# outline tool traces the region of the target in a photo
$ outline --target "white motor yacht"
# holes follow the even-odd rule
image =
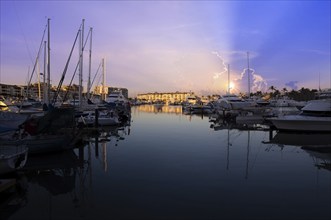
[[[243,109],[243,108],[252,106],[254,103],[250,101],[245,100],[234,94],[228,94],[230,93],[223,95],[222,95],[219,100],[216,101],[216,104],[217,108],[221,109],[230,110],[238,110]]]
[[[124,96],[121,91],[114,91],[108,95],[105,101],[110,104],[117,103],[115,104],[119,103],[124,104],[128,102],[128,101]]]
[[[308,131],[327,132],[331,132],[331,99],[326,99],[324,100],[315,100],[308,102],[306,106],[302,108],[301,113],[296,115],[285,115],[272,118],[269,119],[275,127],[279,130],[302,131]]]

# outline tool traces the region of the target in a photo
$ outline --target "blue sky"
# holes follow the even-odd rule
[[[51,18],[51,83],[57,85],[63,71],[77,32],[83,19],[85,19],[85,38],[90,27],[93,27],[92,64],[92,79],[103,57],[106,61],[106,86],[127,87],[132,97],[138,93],[155,92],[193,91],[199,94],[222,93],[226,91],[228,78],[227,67],[230,66],[230,76],[233,86],[232,92],[248,92],[247,69],[248,64],[247,53],[249,51],[249,62],[251,78],[251,91],[265,90],[272,85],[279,89],[286,88],[318,88],[319,80],[322,88],[331,88],[330,57],[330,1],[69,1],[1,1],[1,19],[0,34],[1,66],[0,83],[25,84],[32,70],[47,19]],[[64,84],[69,83],[78,59],[78,47],[75,51]],[[83,84],[87,85],[88,71],[88,46],[84,53],[84,67]],[[98,74],[93,85],[100,83]],[[78,85],[78,73],[73,82]],[[41,69],[43,69],[43,58],[41,58]],[[38,81],[34,76],[33,81]]]

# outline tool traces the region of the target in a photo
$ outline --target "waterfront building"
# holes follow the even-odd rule
[[[22,88],[20,86],[14,85],[0,84],[0,95],[13,97],[17,97],[21,95],[22,91]]]
[[[5,97],[23,97],[32,98],[36,100],[42,100],[44,96],[44,84],[41,82],[40,84],[36,83],[29,85],[29,89],[27,85],[18,85],[0,84],[0,95],[4,96]],[[74,99],[78,97],[79,89],[78,85],[73,84],[72,86],[64,85],[62,86],[59,92],[59,97],[60,101],[67,101],[62,99],[66,96],[66,99]],[[56,93],[57,87],[51,85],[50,90],[50,97],[52,100]],[[28,88],[28,93],[27,91]]]
[[[168,103],[181,103],[187,100],[187,97],[192,96],[194,96],[194,92],[177,92],[179,91],[175,92],[161,93],[156,92],[152,93],[138,94],[137,96],[137,100],[141,101],[145,101],[149,103],[161,102]]]

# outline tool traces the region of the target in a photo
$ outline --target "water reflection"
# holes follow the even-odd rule
[[[28,202],[27,193],[28,184],[25,176],[15,176],[15,181],[14,185],[11,189],[4,192],[1,192],[0,197],[0,219],[8,219],[15,213],[26,206]],[[9,181],[11,180],[0,179],[2,180],[0,182]]]
[[[17,191],[18,187],[15,187],[15,193],[11,193],[5,201],[1,193],[1,219],[8,219],[14,214],[16,219],[24,219],[25,213],[32,209],[36,212],[34,207],[38,207],[38,218],[43,219],[57,219],[70,218],[77,218],[76,214],[67,210],[66,213],[53,211],[57,209],[65,209],[64,206],[79,208],[80,212],[84,213],[86,207],[93,206],[94,200],[93,192],[94,172],[98,172],[98,168],[99,164],[105,173],[110,169],[108,152],[110,147],[117,147],[121,141],[124,141],[126,136],[130,135],[130,126],[125,126],[121,127],[103,127],[100,133],[86,138],[86,145],[80,147],[72,150],[49,154],[39,154],[30,156],[22,172],[8,177],[15,178],[17,183],[21,180],[25,180],[25,189]],[[23,207],[25,207],[25,212],[18,212]],[[63,204],[56,202],[58,200],[65,202]],[[36,192],[36,187],[40,188]]]
[[[331,134],[327,133],[304,133],[282,132],[277,132],[275,136],[271,137],[271,139],[266,143],[271,143],[279,145],[289,145],[305,147],[309,147],[318,149],[319,148],[330,148],[331,146]]]
[[[76,152],[73,150],[64,151],[50,154],[44,154],[30,155],[25,166],[20,172],[11,174],[5,177],[11,179],[15,179],[16,182],[14,187],[10,190],[1,193],[1,219],[9,219],[12,215],[16,214],[16,218],[21,219],[29,219],[29,217],[18,213],[22,207],[28,210],[37,204],[39,208],[38,218],[42,219],[49,218],[51,219],[53,206],[52,201],[57,197],[64,195],[75,195],[77,181],[77,177],[83,173],[81,172],[84,168],[85,162],[77,157]],[[42,197],[43,191],[48,195],[46,200],[40,200]],[[73,204],[78,202],[77,196],[76,199],[72,200]],[[41,190],[35,190],[36,187],[40,187]],[[35,220],[37,217],[33,217]],[[7,196],[8,198],[4,200]]]
[[[299,147],[311,156],[312,160],[313,159],[314,166],[320,169],[321,168],[331,171],[331,135],[328,133],[306,133],[284,132],[277,132],[275,136],[272,136],[272,130],[269,136],[269,141],[263,142],[266,144],[275,144],[282,149],[287,146],[294,146]]]
[[[216,131],[227,131],[227,170],[229,169],[230,159],[229,161],[230,153],[230,149],[233,145],[231,139],[236,134],[241,135],[244,130],[247,134],[246,161],[246,173],[245,178],[248,179],[248,170],[250,158],[250,149],[251,131],[264,131],[269,133],[268,136],[270,140],[261,142],[267,146],[266,152],[270,152],[271,148],[276,145],[281,151],[287,146],[291,146],[298,147],[306,153],[313,159],[313,163],[315,167],[331,171],[331,135],[328,133],[305,133],[283,132],[277,132],[269,128],[269,126],[260,124],[238,124],[233,121],[219,119],[217,120],[210,120],[211,123],[210,128]]]
[[[175,106],[160,104],[154,104],[152,105],[141,105],[134,108],[135,110],[136,111],[152,113],[161,113],[178,114],[182,114],[182,107],[180,106]]]
[[[303,149],[312,157],[314,165],[319,169],[324,169],[330,171],[331,171],[331,150],[330,150],[327,152],[323,152],[315,151],[307,149]]]
[[[41,207],[43,213],[38,217],[43,218],[56,218],[64,214],[60,214],[52,212],[53,208],[53,202],[56,207],[61,206],[53,201],[66,195],[70,197],[71,204],[75,207],[86,207],[86,201],[93,202],[92,195],[93,166],[96,166],[97,161],[101,162],[102,168],[106,173],[109,169],[108,152],[109,147],[113,146],[117,147],[120,141],[124,141],[126,136],[130,135],[130,126],[126,125],[121,127],[103,127],[101,131],[94,135],[85,137],[86,144],[74,149],[54,153],[44,154],[38,154],[30,155],[25,166],[20,173],[11,174],[5,177],[12,179],[16,183],[12,190],[8,194],[1,193],[1,198],[0,202],[1,206],[1,219],[7,219],[22,207],[33,210],[33,207],[38,200],[48,194],[47,199]],[[23,218],[23,215],[15,213],[17,219]],[[35,191],[36,186],[44,190]],[[25,184],[20,183],[25,179]],[[25,185],[25,188],[18,186]],[[26,196],[30,194],[29,198]],[[45,206],[47,203],[49,206]]]
[[[256,130],[262,127],[257,125],[252,125],[238,124],[231,120],[224,120],[219,118],[219,119],[214,120],[210,118],[209,122],[212,122],[209,127],[215,131],[226,131],[227,136],[226,147],[227,150],[226,155],[226,169],[229,170],[230,164],[230,148],[233,147],[233,141],[239,137],[240,136],[245,136],[247,137],[242,137],[242,139],[245,144],[242,146],[246,148],[245,163],[245,174],[244,178],[247,180],[249,175],[250,157],[251,133],[250,131]]]
[[[115,127],[117,126],[107,127],[103,127],[100,133],[99,133],[94,136],[88,138],[88,143],[87,145],[89,149],[94,148],[95,155],[94,155],[96,159],[100,160],[102,167],[105,172],[107,172],[109,168],[107,151],[108,147],[109,147],[113,146],[118,147],[120,141],[126,140],[125,139],[125,137],[130,135],[131,129],[130,125],[124,125],[126,126]],[[101,157],[100,159],[100,155],[101,153]]]
[[[318,219],[328,219],[329,215],[327,211],[330,205],[330,181],[324,156],[293,146],[289,146],[290,151],[283,150],[274,143],[265,144],[261,141],[269,142],[269,131],[262,125],[240,127],[234,123],[220,121],[211,123],[208,117],[192,115],[189,122],[187,115],[162,112],[157,113],[140,111],[138,107],[133,107],[133,124],[128,126],[103,128],[98,134],[85,137],[86,145],[63,154],[52,155],[48,158],[36,158],[27,164],[26,170],[20,174],[25,178],[28,186],[24,197],[26,202],[11,215],[10,219],[26,219],[26,215],[32,219],[238,219],[267,219],[272,212],[273,219]],[[315,167],[321,170],[317,183],[311,180],[316,176]],[[169,106],[174,109],[181,109],[181,107]],[[310,209],[301,207],[308,204]],[[311,158],[316,161],[311,165]],[[270,145],[273,149],[268,151]]]

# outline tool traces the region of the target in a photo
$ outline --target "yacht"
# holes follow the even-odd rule
[[[124,96],[121,91],[114,91],[108,95],[105,101],[107,102],[105,103],[114,104],[126,104],[128,101]]]
[[[216,103],[217,107],[222,109],[229,110],[238,110],[242,109],[246,107],[249,107],[253,105],[253,102],[245,100],[234,94],[227,93],[227,94],[221,96],[220,99],[218,99]]]
[[[194,95],[191,95],[187,96],[186,100],[186,104],[189,105],[193,105],[197,104],[198,100],[196,96]]]
[[[98,113],[98,118],[97,116],[98,122],[97,120],[98,125],[103,126],[107,126],[118,125],[121,123],[119,119],[119,116],[112,110],[105,109],[103,110],[99,110]],[[86,115],[85,116],[81,116],[78,120],[79,123],[82,123],[89,126],[94,125],[96,121],[96,118],[95,111],[86,111]]]
[[[315,93],[315,99],[331,99],[331,88],[329,88],[327,89],[319,90],[319,91]]]
[[[331,132],[331,99],[323,99],[321,100],[313,100],[308,102],[306,106],[302,108],[302,110],[299,114],[295,115],[281,115],[277,117],[271,118],[269,119],[272,123],[278,130],[301,131],[308,131],[327,132]]]

